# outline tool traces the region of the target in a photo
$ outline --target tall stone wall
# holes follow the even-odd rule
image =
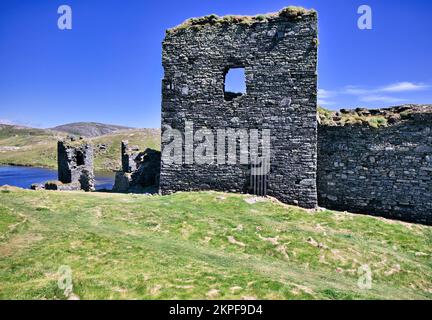
[[[128,141],[121,141],[121,153],[122,167],[122,171],[126,173],[130,173],[136,170],[137,168],[137,164],[135,160],[138,155],[140,152],[139,148],[136,146],[130,146]]]
[[[169,30],[163,43],[163,65],[165,73],[162,85],[162,130],[173,128],[184,132],[185,121],[192,121],[195,129],[207,128],[216,133],[216,129],[271,129],[271,171],[268,177],[268,194],[290,204],[295,204],[305,207],[315,207],[317,203],[316,178],[316,155],[317,133],[316,108],[317,90],[317,12],[294,8],[287,8],[278,13],[254,17],[221,17],[212,16],[189,20],[179,27]],[[213,190],[244,192],[249,189],[250,169],[248,165],[188,164],[168,164],[163,162],[161,167],[160,188],[164,194],[176,191]],[[229,68],[244,67],[246,79],[246,93],[239,97],[224,93],[225,76]],[[171,141],[162,141],[162,149]]]
[[[352,125],[338,126],[320,125],[318,132],[318,187],[319,205],[331,209],[382,216],[401,220],[432,224],[432,115],[430,106],[427,113],[415,113],[407,116],[403,119],[390,124],[386,127],[374,128],[367,125]]]

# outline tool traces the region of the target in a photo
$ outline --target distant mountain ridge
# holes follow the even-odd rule
[[[51,135],[62,134],[59,132],[54,132],[48,129],[33,128],[20,125],[0,124],[0,139],[10,138],[16,136],[46,136]]]
[[[57,131],[79,136],[88,137],[97,137],[108,134],[113,133],[120,130],[130,130],[134,128],[123,126],[107,124],[92,122],[77,122],[75,123],[71,123],[58,126],[54,127],[49,130]]]

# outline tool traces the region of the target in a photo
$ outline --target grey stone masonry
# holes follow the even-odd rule
[[[185,121],[192,121],[195,129],[208,128],[216,135],[217,129],[271,129],[271,170],[268,176],[268,194],[286,203],[311,208],[317,205],[316,173],[317,157],[317,124],[316,115],[317,93],[317,15],[315,11],[290,6],[277,13],[248,17],[235,16],[219,17],[213,15],[201,18],[190,19],[178,27],[168,30],[163,45],[163,65],[165,73],[162,85],[162,131],[171,128],[184,132]],[[170,164],[161,162],[160,190],[164,194],[179,191],[208,190],[247,192],[250,187],[250,169],[249,165],[187,164]],[[242,95],[225,92],[224,87],[226,74],[230,68],[245,68],[246,93]],[[171,141],[162,141],[162,149]]]
[[[94,154],[92,145],[81,141],[75,141],[75,139],[67,139],[58,142],[58,178],[61,183],[65,185],[70,185],[70,189],[79,189],[87,191],[95,191],[95,186],[94,173],[93,158]]]
[[[126,193],[156,193],[159,187],[159,181],[161,158],[160,152],[149,148],[142,152],[135,146],[129,146],[128,141],[122,141],[121,147],[122,167],[122,171],[117,172],[115,178],[115,183],[113,187],[113,192]]]
[[[406,106],[391,109],[367,110],[368,114],[385,116],[389,125],[376,128],[366,124],[326,125],[320,125],[319,129],[318,158],[318,185],[319,205],[331,209],[382,216],[390,218],[427,224],[432,224],[432,106]]]
[[[136,146],[130,146],[128,141],[126,140],[121,142],[121,151],[122,167],[122,171],[126,173],[130,173],[136,170],[137,168],[137,163],[135,160],[139,153],[140,152],[138,147]]]

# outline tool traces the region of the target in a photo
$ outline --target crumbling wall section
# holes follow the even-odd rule
[[[95,186],[94,169],[93,160],[94,154],[92,145],[88,143],[84,143],[77,141],[66,140],[58,141],[58,178],[62,185],[71,185],[67,188],[78,189],[89,191],[95,191]]]
[[[140,152],[138,147],[136,146],[130,146],[128,141],[126,140],[121,142],[121,153],[122,167],[122,171],[126,173],[130,173],[136,170],[137,168],[137,163],[135,160],[139,153]]]
[[[125,193],[156,193],[159,188],[159,180],[161,160],[161,154],[159,151],[148,148],[144,151],[140,151],[138,147],[129,145],[128,141],[121,141],[122,170],[116,173],[115,182],[113,189],[114,192]]]

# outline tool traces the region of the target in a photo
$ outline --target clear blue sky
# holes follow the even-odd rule
[[[432,103],[432,21],[432,0],[305,0],[301,1],[269,0],[172,0],[156,1],[132,0],[1,0],[0,8],[0,121],[42,127],[49,127],[74,121],[94,121],[140,127],[160,127],[160,89],[163,72],[161,65],[161,45],[165,29],[175,26],[190,17],[211,14],[256,14],[276,11],[288,5],[299,5],[319,11],[320,40],[319,69],[320,103],[332,109],[348,107],[378,107],[409,103]],[[57,28],[57,8],[63,4],[71,5],[73,12],[73,30],[62,31]],[[357,8],[364,3],[372,7],[373,13],[373,30],[359,30],[357,26]]]

